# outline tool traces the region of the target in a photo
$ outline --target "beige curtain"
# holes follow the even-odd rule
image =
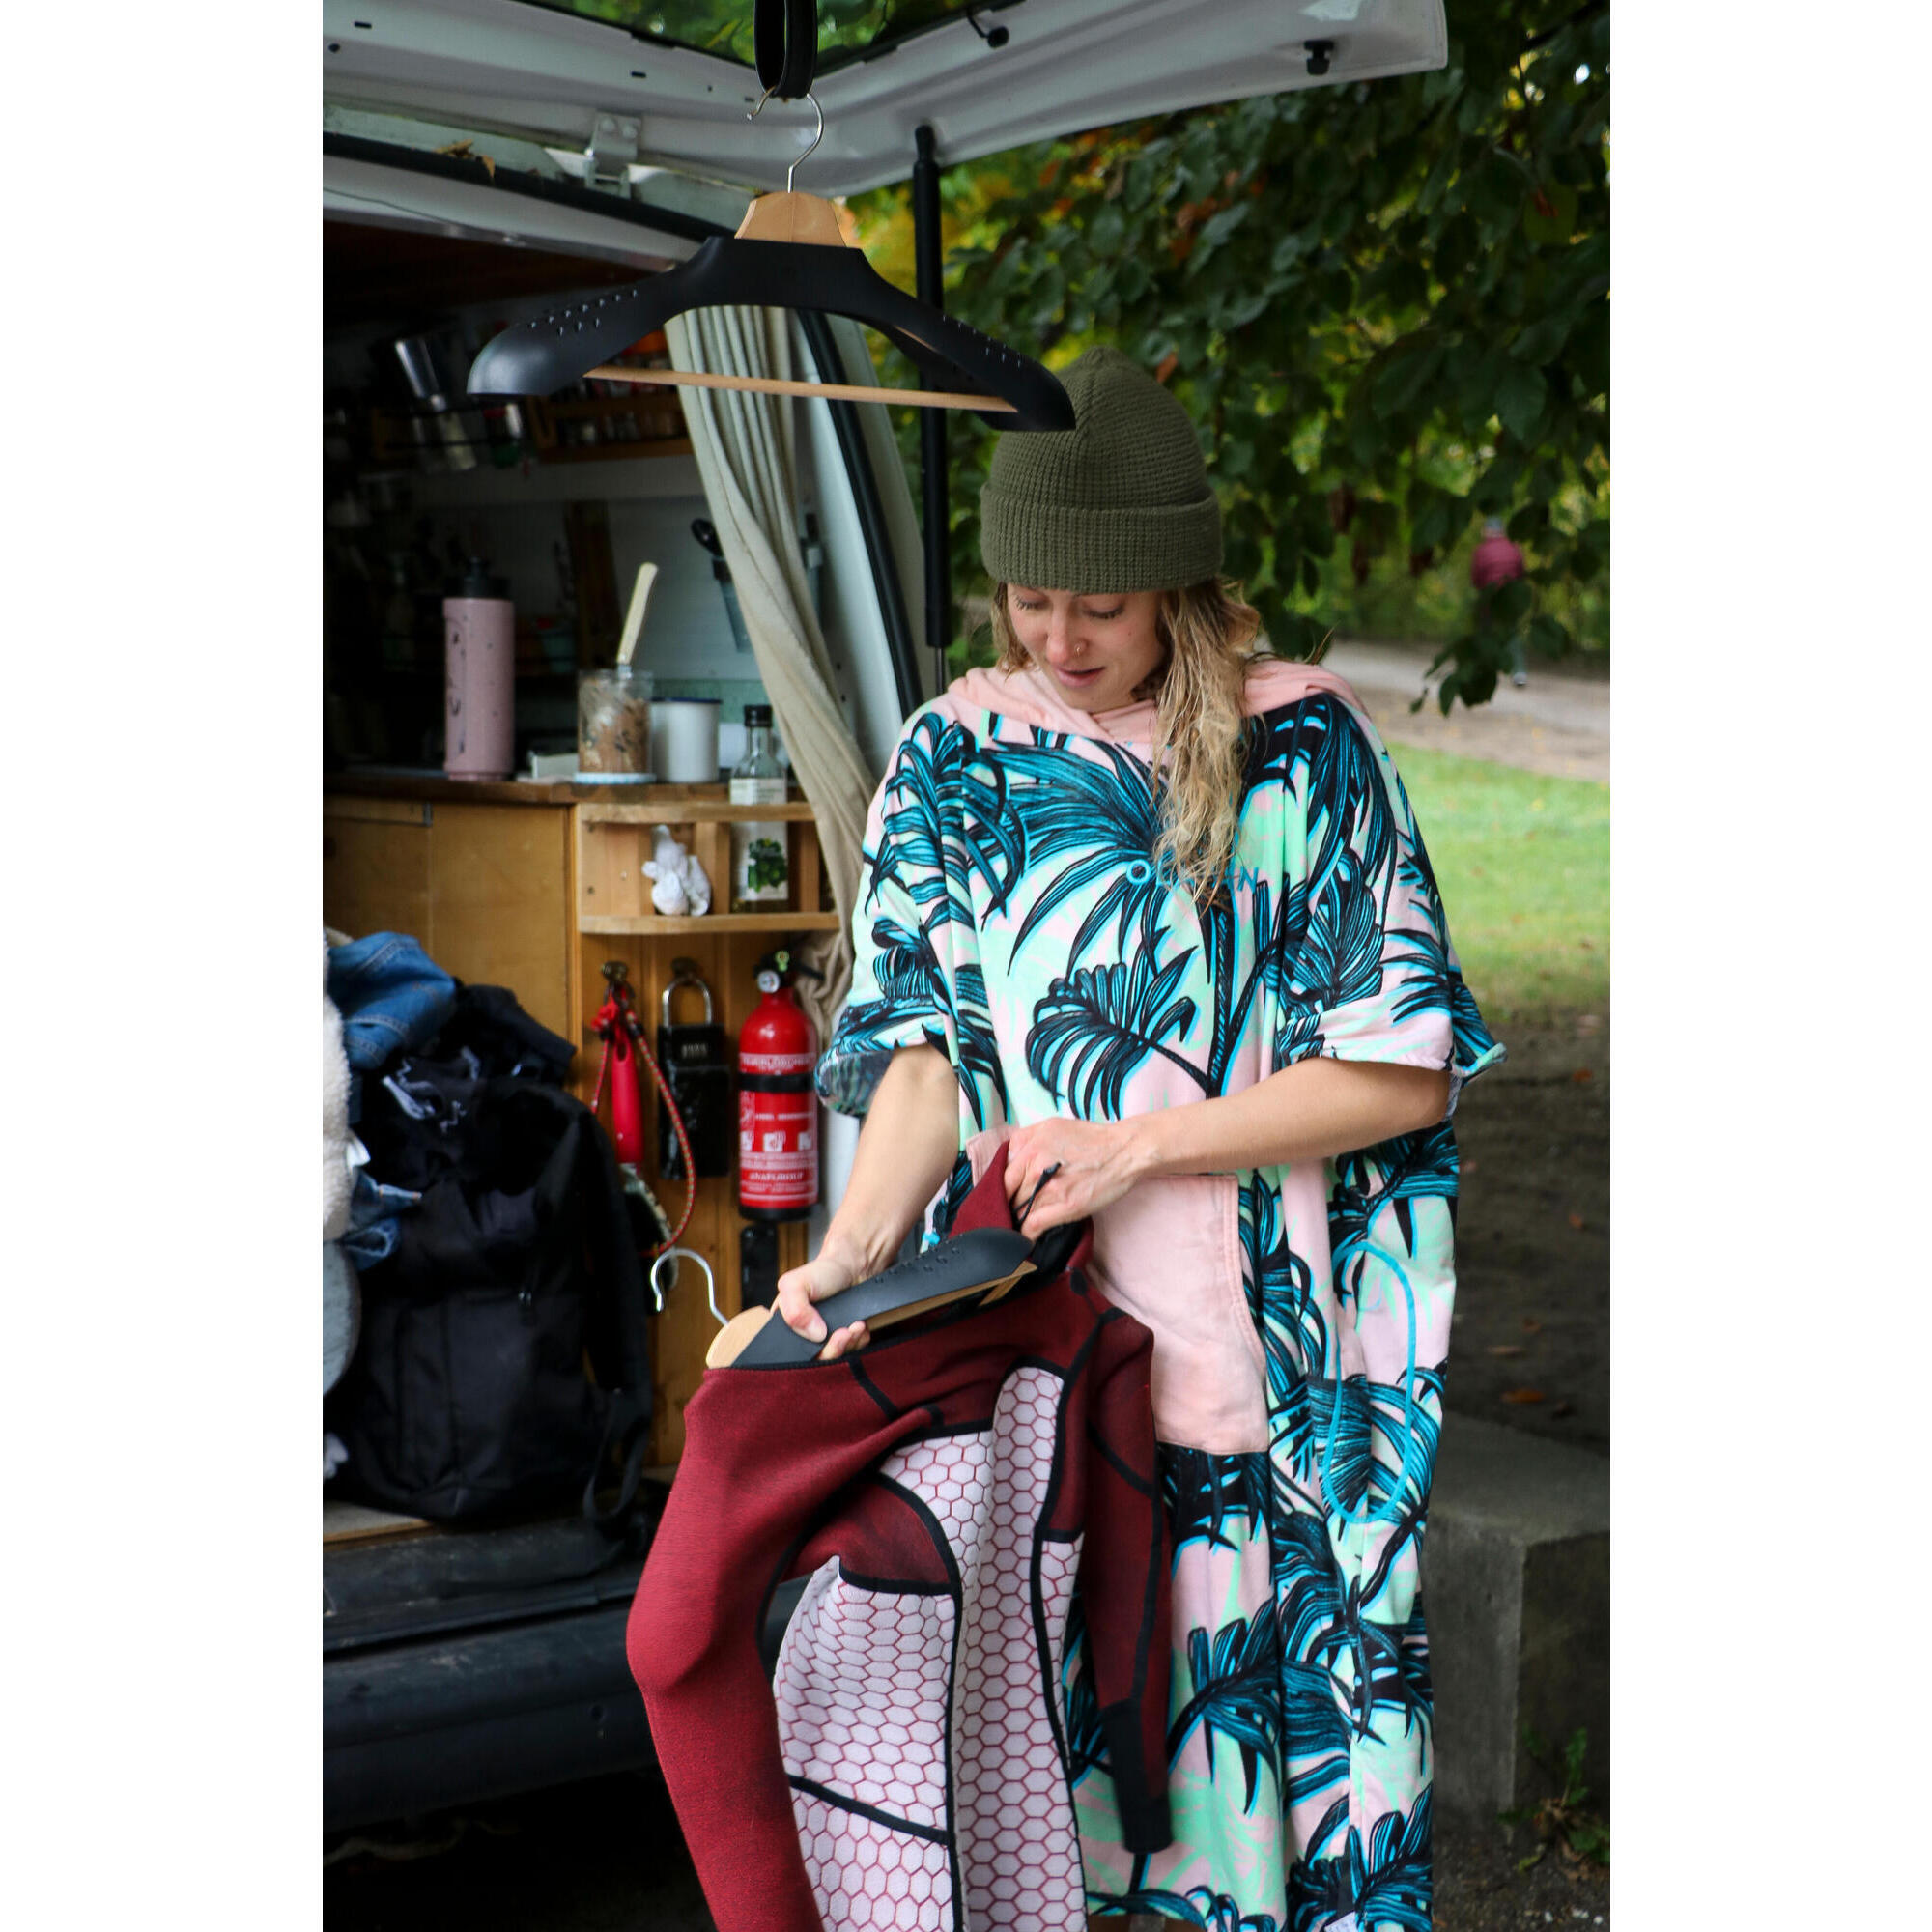
[[[867,807],[877,781],[860,753],[838,702],[830,657],[816,621],[799,540],[794,398],[687,387],[678,390],[716,530],[733,581],[757,667],[795,774],[814,812],[825,867],[841,923],[838,932],[810,935],[800,952],[824,978],[802,978],[796,990],[824,1045],[851,980],[850,930]],[[680,316],[666,326],[672,365],[679,370],[791,378],[795,374],[789,322],[783,311],[711,307]]]

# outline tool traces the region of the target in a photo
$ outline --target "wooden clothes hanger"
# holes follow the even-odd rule
[[[1059,1224],[1034,1238],[1019,1229],[1042,1188],[1060,1170],[1057,1162],[1043,1171],[1026,1200],[1014,1208],[1015,1227],[981,1226],[955,1234],[937,1245],[824,1299],[817,1308],[828,1328],[824,1344],[809,1341],[790,1327],[775,1305],[748,1308],[724,1324],[707,1350],[706,1367],[772,1368],[800,1366],[821,1359],[833,1332],[863,1320],[871,1333],[970,1299],[981,1307],[992,1305],[1032,1275],[1049,1279],[1066,1267],[1083,1236],[1085,1223]]]
[[[748,119],[755,119],[773,93],[799,79],[819,122],[814,141],[788,168],[786,189],[754,199],[733,237],[708,240],[680,267],[630,287],[584,297],[499,332],[477,355],[467,380],[469,395],[548,396],[586,376],[602,380],[974,411],[1000,429],[1066,430],[1075,426],[1072,407],[1058,380],[1041,365],[901,291],[873,270],[862,251],[846,243],[831,202],[791,188],[796,170],[824,138],[824,115],[809,90],[815,50],[815,15],[809,0],[790,0],[790,11],[812,23],[809,54],[769,59],[765,8],[759,9],[759,74],[767,89]],[[609,360],[682,313],[712,306],[781,307],[840,315],[867,326],[893,343],[936,386],[908,389],[620,366]],[[796,49],[801,24],[788,21]]]
[[[1033,1239],[1016,1231],[981,1227],[828,1297],[818,1307],[827,1324],[827,1341],[818,1344],[796,1334],[774,1305],[745,1309],[713,1337],[706,1355],[706,1367],[798,1367],[818,1360],[837,1329],[864,1320],[871,1333],[974,1296],[986,1305],[1000,1299],[1023,1278],[1036,1272]]]

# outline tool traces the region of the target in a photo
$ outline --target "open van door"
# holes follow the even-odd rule
[[[868,8],[821,7],[815,97],[826,117],[826,135],[799,185],[832,197],[903,179],[912,168],[915,128],[930,126],[942,163],[955,163],[1053,135],[1248,96],[1390,76],[1442,67],[1447,47],[1442,0],[885,0]],[[814,124],[797,105],[744,125],[758,98],[749,0],[325,0],[325,93],[331,109],[440,123],[451,128],[520,136],[550,154],[557,170],[614,184],[637,168],[667,167],[763,190],[780,185]]]

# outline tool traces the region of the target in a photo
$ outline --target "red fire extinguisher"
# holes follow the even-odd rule
[[[818,1197],[819,1162],[813,1073],[817,1056],[814,1029],[786,983],[785,974],[793,970],[788,952],[780,951],[763,958],[755,980],[762,997],[740,1033],[738,1047],[740,1142],[737,1191],[741,1212],[749,1219],[774,1222],[806,1219]]]

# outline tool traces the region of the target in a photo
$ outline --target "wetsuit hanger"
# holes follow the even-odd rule
[[[824,116],[810,89],[815,66],[816,31],[813,0],[760,0],[756,11],[757,71],[766,91],[748,118],[755,119],[771,97],[808,99],[819,122],[813,142],[788,168],[786,189],[754,199],[733,237],[708,240],[684,265],[638,284],[582,298],[500,332],[477,355],[467,382],[469,395],[548,395],[583,378],[971,410],[1001,429],[1065,430],[1074,426],[1073,409],[1058,380],[1039,364],[902,292],[872,270],[862,251],[846,243],[831,202],[791,188],[797,169],[823,140]],[[924,389],[899,389],[611,365],[610,358],[691,309],[734,305],[793,308],[840,315],[869,327],[895,345],[935,386]]]
[[[1057,1163],[1047,1167],[1025,1201],[1013,1208],[1014,1228],[979,1227],[952,1236],[938,1245],[828,1297],[817,1305],[829,1334],[862,1320],[873,1332],[947,1306],[976,1299],[980,1306],[992,1305],[1029,1275],[1052,1276],[1063,1270],[1080,1242],[1084,1223],[1062,1224],[1034,1238],[1019,1230],[1040,1190],[1060,1171]],[[801,1366],[817,1359],[825,1343],[808,1341],[789,1326],[775,1306],[745,1309],[713,1337],[706,1358],[707,1368]]]

